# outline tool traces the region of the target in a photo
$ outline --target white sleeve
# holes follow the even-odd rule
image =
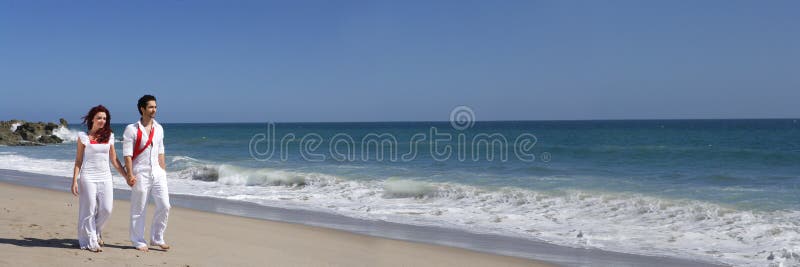
[[[136,136],[135,129],[129,125],[125,128],[125,130],[123,134],[123,157],[126,156],[132,156],[133,154],[133,147]]]
[[[89,141],[88,135],[87,134],[83,132],[79,132],[77,135],[78,141],[79,142],[83,143],[84,145],[88,145]]]
[[[159,150],[158,154],[165,154],[164,141],[165,136],[164,132],[163,127],[159,127],[161,130],[161,135],[162,135],[160,139],[159,140]]]
[[[112,145],[115,143],[115,138],[114,133],[110,133],[110,134],[109,138],[108,143]]]

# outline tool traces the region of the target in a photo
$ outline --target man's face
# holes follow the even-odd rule
[[[148,101],[146,107],[141,108],[142,111],[142,115],[147,117],[154,118],[155,118],[157,107],[156,101],[152,100],[150,101]]]

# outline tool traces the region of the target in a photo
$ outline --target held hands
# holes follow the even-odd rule
[[[133,175],[131,175],[126,178],[126,180],[127,184],[131,187],[133,187],[135,185],[136,181],[136,177]]]

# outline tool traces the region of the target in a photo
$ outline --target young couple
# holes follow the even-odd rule
[[[118,159],[114,146],[115,139],[111,127],[111,114],[102,104],[92,108],[83,119],[83,123],[87,125],[88,132],[79,132],[71,192],[79,198],[78,237],[80,248],[100,253],[104,244],[101,232],[112,211],[113,201],[113,185],[109,162],[124,177],[131,188],[130,231],[130,239],[134,247],[141,251],[148,251],[148,243],[144,240],[145,224],[145,209],[148,197],[148,193],[153,196],[156,208],[151,227],[149,244],[166,250],[171,247],[163,240],[170,208],[166,176],[163,138],[164,134],[162,126],[154,120],[157,111],[156,98],[151,95],[145,95],[139,99],[137,106],[141,119],[135,123],[126,126],[123,136],[123,154],[125,162],[124,169]]]

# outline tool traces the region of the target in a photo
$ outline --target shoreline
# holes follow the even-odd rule
[[[136,251],[127,239],[128,230],[127,217],[123,214],[129,207],[129,202],[115,199],[115,211],[104,230],[105,252],[97,253],[78,249],[75,234],[78,199],[69,193],[0,182],[0,195],[3,200],[0,209],[3,215],[0,219],[0,266],[91,266],[95,265],[154,266],[331,266],[530,266],[543,267],[556,265],[525,259],[477,252],[455,248],[365,236],[335,230],[289,223],[267,221],[222,214],[204,212],[173,206],[167,236],[171,249],[166,251],[152,247],[150,252]],[[151,205],[148,214],[153,215]]]
[[[173,206],[217,214],[239,216],[233,218],[253,219],[267,223],[285,223],[306,227],[318,228],[331,231],[342,231],[346,234],[429,246],[444,247],[495,256],[529,260],[531,264],[546,264],[542,261],[564,266],[721,266],[717,264],[684,259],[630,254],[591,249],[565,247],[526,239],[469,233],[464,231],[437,227],[417,226],[377,221],[368,221],[319,212],[268,207],[246,202],[196,196],[172,194],[171,198]],[[0,169],[0,182],[57,190],[65,193],[69,180],[61,177]],[[129,194],[127,190],[115,189],[115,201],[128,198]],[[127,210],[115,207],[115,214],[111,217],[123,217],[119,213]]]

